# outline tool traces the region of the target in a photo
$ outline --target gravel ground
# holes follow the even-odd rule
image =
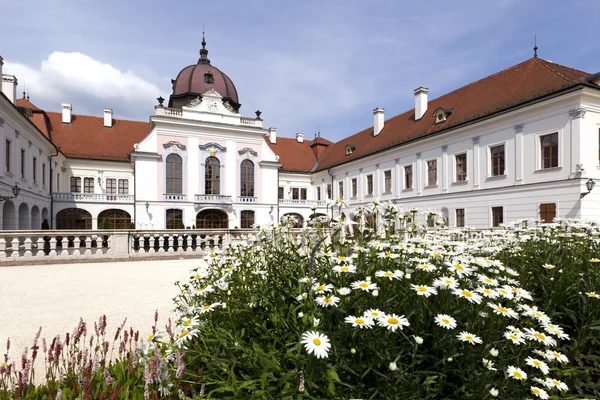
[[[200,259],[180,259],[176,260],[135,261],[54,265],[39,265],[0,267],[0,359],[6,351],[5,347],[7,339],[11,340],[10,358],[18,362],[24,349],[32,346],[34,337],[41,325],[42,329],[41,336],[48,340],[59,334],[63,337],[66,332],[72,332],[82,317],[88,324],[88,331],[93,331],[94,321],[104,314],[108,317],[107,334],[113,334],[126,317],[126,327],[130,326],[139,331],[144,337],[148,336],[154,321],[155,309],[159,314],[159,327],[164,327],[169,317],[174,318],[172,298],[179,292],[173,282],[187,280],[190,269],[206,264]],[[43,367],[43,356],[36,362],[37,372]]]

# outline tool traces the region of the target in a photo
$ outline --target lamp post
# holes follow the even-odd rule
[[[581,193],[580,198],[582,198],[589,194],[595,186],[595,182],[594,180],[590,178],[585,184],[588,191],[587,193]]]
[[[0,196],[0,202],[4,201],[18,197],[19,194],[21,190],[16,183],[15,185],[12,189],[12,194],[13,192],[14,196]]]

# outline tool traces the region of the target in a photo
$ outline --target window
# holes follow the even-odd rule
[[[205,194],[220,194],[220,164],[219,160],[215,157],[210,156],[206,159],[205,168]]]
[[[332,198],[332,186],[331,184],[327,184],[327,197],[330,201]]]
[[[20,162],[21,178],[24,179],[25,179],[25,150],[23,149],[21,149],[21,157]]]
[[[166,159],[166,193],[181,194],[182,192],[182,159],[179,155],[175,154],[169,154]]]
[[[366,194],[368,195],[372,195],[373,193],[373,175],[367,175],[366,178],[366,182],[367,190]]]
[[[427,182],[428,186],[436,185],[437,183],[437,160],[431,160],[427,162],[428,179]]]
[[[166,209],[166,229],[180,229],[184,228],[183,221],[183,211],[178,209]]]
[[[109,194],[117,194],[117,180],[113,178],[107,178],[106,181],[106,193]]]
[[[318,201],[321,200],[321,188],[319,187],[317,187],[317,199]]]
[[[44,162],[42,165],[42,184],[44,188],[46,185],[46,165]]]
[[[435,225],[435,216],[433,215],[428,215],[427,218],[427,225],[429,228],[433,228]]]
[[[214,84],[214,77],[212,73],[210,72],[208,72],[204,74],[204,80],[205,84]]]
[[[413,185],[412,165],[409,165],[404,167],[405,182],[405,189],[412,189]]]
[[[241,228],[243,229],[247,229],[251,228],[254,224],[254,211],[243,210],[245,211],[241,211]]]
[[[499,145],[497,146],[490,147],[491,165],[491,176],[499,176],[504,175],[505,171],[505,152],[504,145]]]
[[[252,197],[254,196],[254,163],[251,161],[246,159],[242,161],[240,169],[241,177],[241,196]]]
[[[540,136],[541,154],[541,167],[542,169],[558,167],[558,133],[553,133],[551,134]]]
[[[392,185],[391,170],[387,170],[389,171],[384,171],[384,183],[385,193],[391,193],[392,189]]]
[[[357,180],[358,179],[354,178],[351,180],[352,188],[352,198],[356,198],[357,196]]]
[[[541,221],[545,223],[549,223],[553,222],[553,221],[556,216],[556,204],[554,203],[549,203],[545,204],[540,204],[539,208],[539,212]]]
[[[339,199],[343,199],[344,197],[344,188],[343,181],[339,181],[338,184],[338,197]]]
[[[292,188],[292,199],[297,200],[299,199],[299,188]]]
[[[300,199],[303,200],[307,200],[307,189],[305,188],[301,188],[300,191]]]
[[[280,186],[279,188],[278,186],[278,199],[284,199],[284,188]]]
[[[33,157],[32,162],[32,177],[33,183],[37,183],[37,158],[35,157]]]
[[[126,179],[119,179],[118,182],[118,194],[126,195],[129,194],[128,191],[128,182],[130,182]]]
[[[492,227],[496,227],[500,226],[503,222],[503,207],[499,206],[501,207],[492,207]]]
[[[90,177],[86,177],[85,179],[84,177],[84,185],[83,190],[84,188],[84,193],[94,193],[94,179]]]
[[[79,177],[71,177],[70,180],[70,189],[71,193],[80,193],[81,191],[81,178]]]
[[[11,172],[11,141],[8,139],[6,139],[6,157],[5,162],[6,162],[5,166],[6,172]]]
[[[459,182],[466,181],[467,171],[467,159],[466,154],[460,154],[455,156],[456,164],[456,181]]]
[[[456,209],[456,227],[464,227],[465,225],[465,213],[464,209],[460,208],[462,209]]]

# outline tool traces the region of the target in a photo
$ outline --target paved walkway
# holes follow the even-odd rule
[[[139,330],[145,337],[149,335],[153,322],[155,310],[159,311],[159,326],[164,326],[168,318],[174,316],[172,298],[179,292],[174,284],[176,280],[187,281],[190,269],[206,264],[200,259],[181,259],[179,260],[128,261],[97,263],[0,267],[0,359],[5,352],[7,337],[11,339],[10,359],[18,361],[25,347],[31,347],[37,330],[42,326],[42,337],[49,339],[60,333],[63,338],[66,332],[72,332],[82,317],[88,324],[88,330],[93,331],[93,322],[105,313],[107,317],[107,334],[113,334],[126,316],[127,325]]]

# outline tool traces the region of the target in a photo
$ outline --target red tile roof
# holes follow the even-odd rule
[[[278,161],[282,164],[281,171],[290,172],[301,172],[308,173],[313,169],[317,160],[311,148],[312,140],[305,140],[301,143],[298,142],[296,138],[292,138],[278,137],[276,143],[272,144],[266,136],[265,140],[274,153],[280,157]],[[316,138],[317,143],[331,144],[333,143],[323,138]]]
[[[595,86],[582,81],[588,73],[563,66],[537,58],[533,58],[524,62],[465,86],[435,99],[429,101],[427,112],[419,121],[415,121],[414,109],[386,120],[383,129],[378,136],[373,136],[373,126],[326,147],[316,170],[321,170],[353,160],[420,138],[444,131],[543,97],[579,85]],[[441,108],[453,108],[454,112],[448,117],[446,122],[435,124],[434,110]],[[352,154],[346,156],[345,145],[357,145]],[[282,153],[280,161],[284,165],[288,162],[283,155],[295,156],[293,152]]]

